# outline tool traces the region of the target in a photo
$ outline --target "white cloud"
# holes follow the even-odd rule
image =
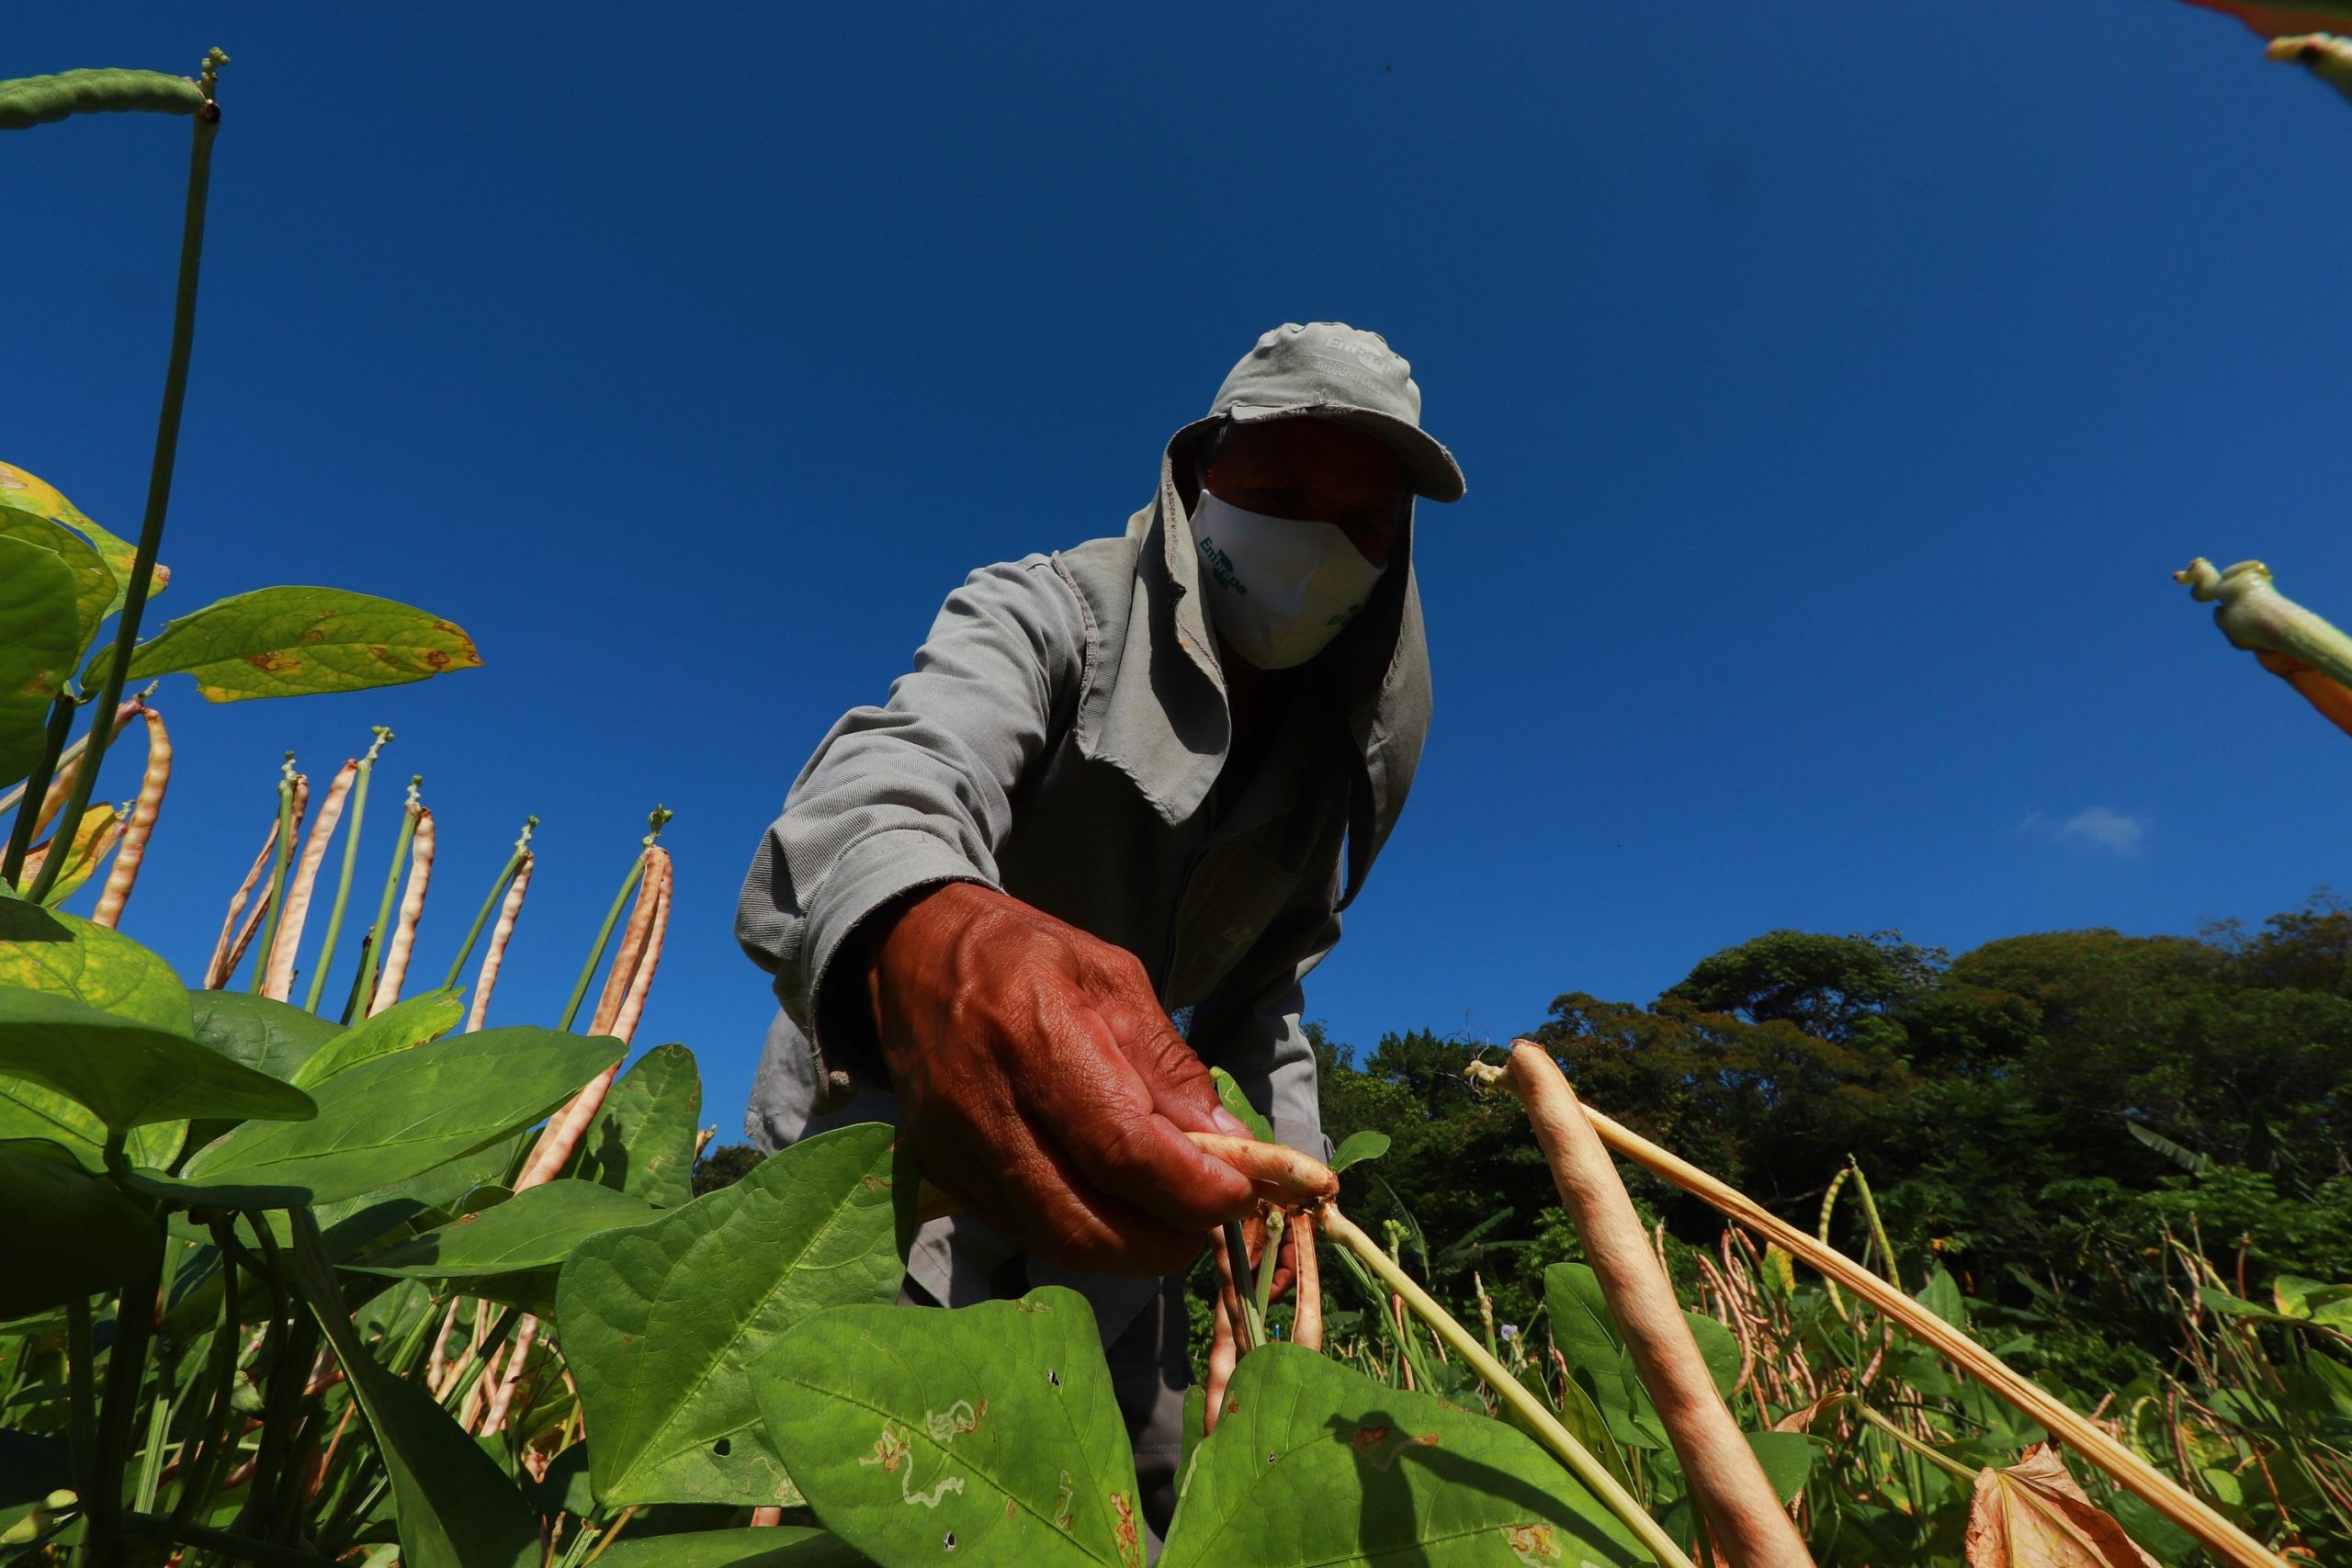
[[[2053,819],[2038,811],[2030,813],[2020,822],[2018,831],[2089,847],[2119,857],[2137,854],[2151,823],[2148,818],[2125,813],[2103,805],[2089,806],[2061,821]]]

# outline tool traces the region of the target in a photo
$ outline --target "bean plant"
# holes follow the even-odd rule
[[[259,850],[197,986],[118,927],[163,799],[171,746],[142,682],[187,672],[214,702],[365,689],[473,667],[471,639],[427,612],[340,590],[265,587],[200,609],[144,639],[191,360],[207,185],[220,117],[216,50],[194,79],[114,70],[0,82],[0,130],[115,109],[187,118],[194,129],[176,307],[146,509],[135,546],[117,538],[28,471],[0,466],[0,784],[17,782],[0,887],[0,1206],[17,1266],[0,1274],[0,1556],[57,1562],[448,1568],[809,1568],[835,1564],[1143,1565],[1149,1546],[1132,1454],[1086,1301],[1060,1288],[951,1312],[897,1304],[914,1226],[943,1206],[888,1126],[853,1125],[802,1141],[718,1191],[692,1195],[701,1087],[691,1054],[662,1044],[620,1071],[657,967],[674,882],[657,810],[555,1026],[489,1025],[486,1014],[537,857],[529,827],[494,876],[440,987],[403,996],[435,873],[433,814],[413,784],[346,988],[329,985],[345,930],[383,731],[317,792],[288,759]],[[1966,1334],[1948,1276],[1912,1294],[1579,1104],[1538,1047],[1521,1045],[1492,1089],[1525,1098],[1590,1260],[1551,1271],[1542,1335],[1469,1328],[1413,1279],[1401,1234],[1375,1239],[1340,1209],[1330,1170],[1242,1139],[1216,1150],[1262,1181],[1268,1232],[1291,1234],[1302,1267],[1295,1307],[1271,1302],[1272,1247],[1217,1246],[1224,1344],[1188,1433],[1167,1565],[1585,1564],[1941,1561],[1957,1543],[1917,1528],[1963,1488],[1972,1562],[2128,1563],[2139,1550],[2037,1438],[2061,1435],[2190,1542],[2240,1564],[2279,1564],[2257,1517],[2224,1515],[2006,1367]],[[1612,1154],[1677,1180],[1770,1245],[1729,1249],[1699,1314],[1672,1300],[1613,1173]],[[150,763],[128,811],[89,805],[116,733],[140,724]],[[1824,1536],[1824,1480],[1869,1458],[1883,1507]],[[1324,1346],[1323,1244],[1357,1300],[1353,1342]],[[1969,1381],[1964,1436],[1887,1393]],[[2316,1285],[2275,1315],[2331,1324],[2340,1303]],[[2241,1302],[2204,1353],[2242,1361]],[[1798,1358],[1815,1359],[1804,1420],[1785,1408]],[[2073,1558],[2017,1547],[2035,1529],[2072,1544]],[[106,868],[89,917],[62,905]],[[2252,1396],[2220,1419],[2265,1420]]]

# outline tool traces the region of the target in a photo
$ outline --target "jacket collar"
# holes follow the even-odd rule
[[[1232,733],[1226,685],[1200,590],[1197,549],[1174,475],[1211,421],[1200,421],[1177,432],[1162,453],[1156,500],[1129,519],[1125,536],[1134,547],[1131,584],[1093,584],[1093,593],[1109,599],[1125,588],[1128,604],[1091,603],[1097,640],[1093,671],[1080,704],[1077,738],[1081,755],[1108,762],[1127,775],[1166,822],[1184,821],[1200,808],[1224,765]],[[1412,555],[1413,526],[1408,518],[1397,569],[1385,572],[1371,604],[1313,666],[1347,731],[1358,766],[1351,791],[1346,901],[1351,898],[1402,808],[1426,734],[1432,692]]]

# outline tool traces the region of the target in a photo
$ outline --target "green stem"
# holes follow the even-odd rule
[[[141,1453],[141,1470],[133,1506],[145,1511],[153,1506],[160,1477],[163,1458],[175,1405],[174,1392],[177,1383],[178,1351],[169,1337],[159,1337],[157,1344],[157,1382],[155,1396],[150,1406],[149,1428]],[[181,1245],[166,1236],[157,1295],[157,1314],[168,1311],[177,1273],[185,1254]]]
[[[68,1347],[69,1434],[72,1469],[77,1493],[86,1497],[96,1495],[96,1427],[92,1325],[88,1298],[76,1296],[67,1303]]]
[[[1262,1326],[1270,1307],[1272,1284],[1285,1222],[1281,1211],[1270,1212],[1266,1219],[1266,1237],[1258,1266],[1252,1304],[1258,1324]]]
[[[295,835],[293,764],[294,753],[287,752],[279,787],[279,821],[272,875],[266,894],[270,905],[260,951],[254,955],[254,967],[248,989],[254,995],[264,991],[279,931]]]
[[[1854,1178],[1858,1198],[1864,1211],[1871,1236],[1880,1251],[1884,1277],[1899,1290],[1903,1288],[1895,1256],[1866,1178],[1856,1161],[1849,1155],[1848,1168]]]
[[[462,1410],[465,1398],[481,1377],[498,1348],[504,1343],[519,1314],[517,1309],[510,1306],[503,1309],[477,1351],[472,1356],[463,1371],[442,1394],[440,1403],[454,1412]]]
[[[1238,1340],[1238,1353],[1247,1354],[1263,1341],[1261,1325],[1250,1309],[1250,1297],[1243,1293],[1242,1283],[1251,1278],[1245,1237],[1239,1222],[1227,1222],[1223,1227],[1223,1235],[1237,1302],[1241,1305],[1243,1321],[1233,1325]]]
[[[338,1021],[344,1026],[349,1026],[364,1000],[372,995],[375,968],[376,932],[372,928],[362,937],[351,986]]]
[[[1927,1461],[1970,1486],[1973,1486],[1977,1472],[1957,1462],[1907,1433],[1869,1406],[1849,1399],[1849,1406],[1868,1423],[1892,1438],[1906,1451]],[[1915,1513],[1922,1507],[1916,1489],[1912,1499]]]
[[[126,1529],[142,1538],[207,1550],[266,1568],[333,1568],[334,1559],[295,1547],[277,1545],[233,1532],[143,1514],[125,1515]]]
[[[141,528],[85,757],[61,820],[76,825],[91,799],[111,735],[112,720],[125,685],[152,583],[169,501],[192,347],[212,148],[220,113],[209,96],[195,116],[173,331],[146,503]],[[52,854],[46,858],[28,897],[36,904],[49,896],[69,855]],[[216,62],[208,56],[205,74],[208,85]]]
[[[345,852],[339,874],[337,888],[304,1005],[307,1010],[316,1014],[335,952],[353,883],[372,768],[379,750],[394,737],[389,728],[374,727],[375,740],[357,766],[351,799]]]
[[[109,1349],[105,1391],[99,1416],[93,1490],[81,1499],[87,1517],[86,1561],[96,1568],[119,1568],[126,1560],[122,1543],[123,1491],[131,1427],[142,1388],[163,1267],[164,1235],[158,1227],[155,1248],[141,1259],[137,1274],[123,1286],[117,1302],[114,1338]]]
[[[232,1221],[220,1217],[209,1225],[216,1248],[220,1254],[223,1294],[222,1319],[212,1346],[209,1364],[210,1401],[198,1438],[184,1452],[181,1470],[181,1489],[170,1519],[175,1531],[188,1525],[200,1500],[208,1495],[224,1448],[243,1333],[240,1311],[239,1269],[232,1252],[240,1251],[229,1233]]]
[[[363,974],[372,970],[379,964],[383,944],[389,942],[401,874],[411,849],[420,814],[419,792],[422,775],[413,775],[408,789],[403,816],[384,883],[377,919],[370,936],[377,949],[363,964]],[[376,978],[370,972],[365,992],[360,994],[352,1016],[365,1017],[372,1003]]]
[[[4,853],[0,858],[0,879],[12,887],[18,886],[40,809],[60,761],[78,705],[71,694],[62,689],[52,700],[40,763],[26,781]]]
[[[1693,1568],[1688,1556],[1589,1450],[1576,1439],[1547,1407],[1520,1383],[1390,1256],[1333,1205],[1327,1204],[1320,1213],[1323,1231],[1354,1254],[1441,1338],[1470,1365],[1536,1438],[1629,1529],[1662,1568]]]
[[[644,861],[641,855],[634,861],[612,903],[592,946],[591,952],[569,998],[558,1027],[560,1031],[568,1032],[571,1029],[592,979],[604,960],[606,949],[626,904],[642,876]]]
[[[509,860],[494,880],[447,974],[444,988],[456,988],[481,933],[523,863],[530,839],[539,821],[535,816],[529,818]]]

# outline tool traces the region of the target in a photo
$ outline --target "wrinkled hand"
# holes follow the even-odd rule
[[[1142,1275],[1181,1272],[1217,1224],[1255,1212],[1250,1181],[1190,1143],[1186,1132],[1244,1132],[1218,1102],[1207,1071],[1172,1026],[1136,957],[1002,894],[974,884],[950,884],[918,897],[895,914],[871,947],[867,991],[877,1037],[924,1175],[1034,1255],[1068,1267]]]

